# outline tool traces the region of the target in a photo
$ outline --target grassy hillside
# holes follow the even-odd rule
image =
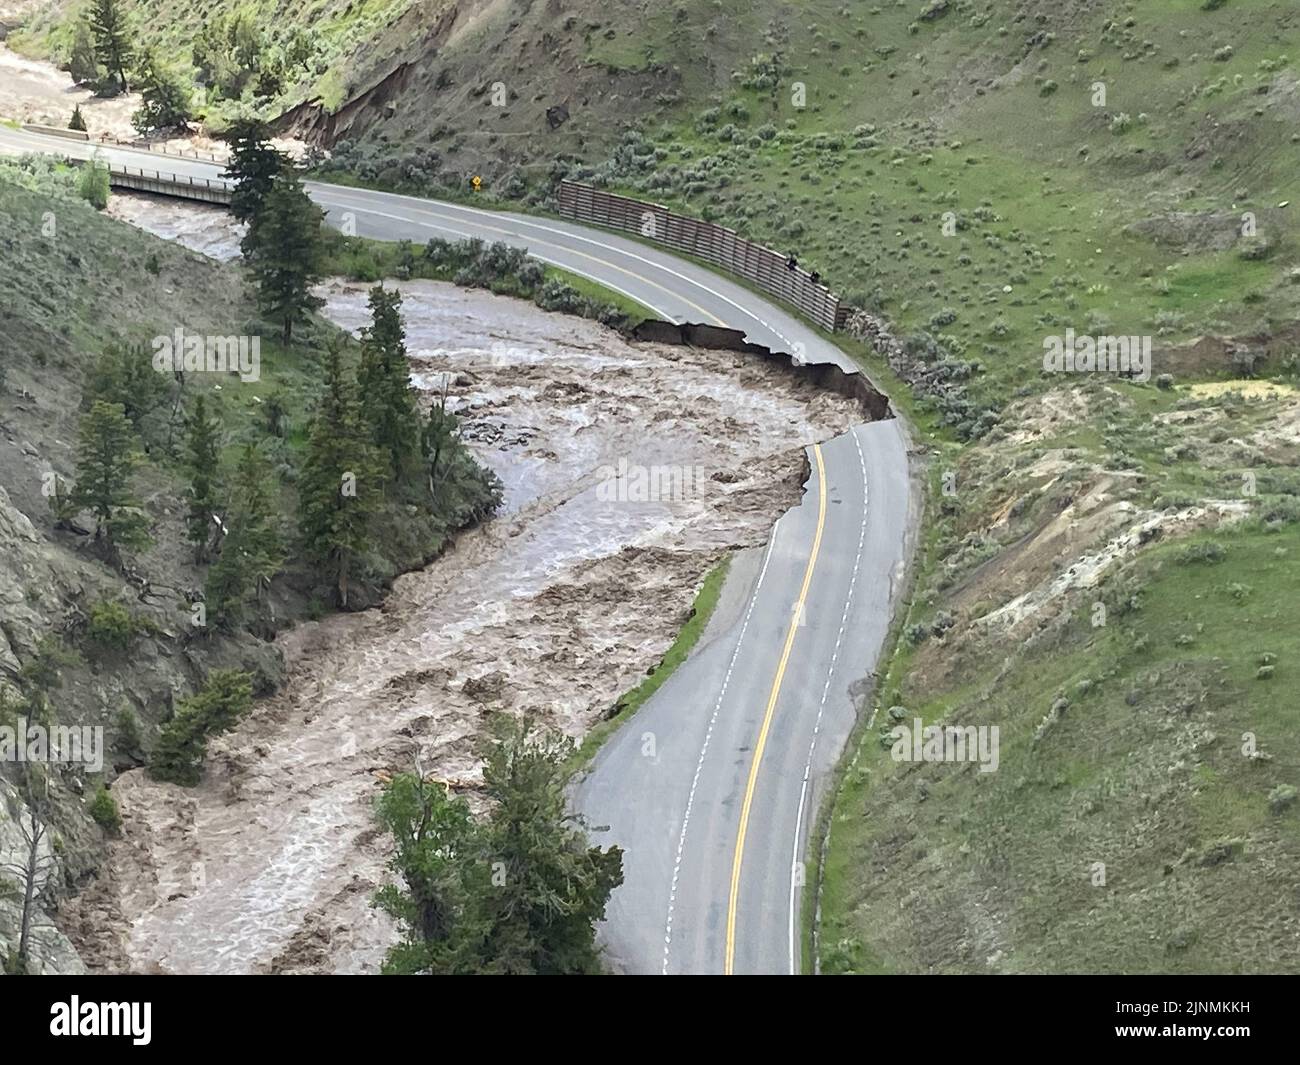
[[[931,521],[917,593],[832,815],[821,938],[823,968],[831,972],[1280,972],[1300,969],[1295,910],[1300,834],[1294,802],[1300,738],[1292,705],[1300,635],[1296,620],[1300,546],[1300,394],[1256,381],[1221,391],[1189,387],[1170,390],[1098,383],[1017,402],[1006,412],[1017,428],[986,445],[945,449],[935,464]],[[896,763],[886,734],[896,720],[999,727],[1000,767],[984,775],[973,765]]]
[[[272,97],[245,99],[334,148],[337,165],[369,182],[443,193],[462,189],[471,173],[483,174],[488,193],[547,201],[551,180],[566,172],[715,218],[799,256],[853,301],[889,319],[920,367],[908,376],[937,380],[941,418],[965,437],[985,431],[1007,394],[1037,381],[1044,336],[1063,332],[1149,334],[1157,339],[1157,371],[1184,376],[1219,372],[1234,352],[1190,344],[1204,334],[1234,338],[1244,360],[1267,356],[1266,373],[1280,370],[1290,350],[1275,334],[1295,318],[1300,291],[1293,201],[1297,201],[1300,14],[1281,0],[1165,0],[1160,4],[963,2],[844,4],[830,0],[597,4],[463,1],[390,10],[381,30],[371,18],[376,4],[326,5],[321,39],[333,58]],[[182,63],[203,22],[183,3],[174,21],[144,18],[150,4],[140,0],[143,34],[162,34]],[[272,53],[303,25],[295,9],[262,22]],[[568,116],[553,130],[546,112],[559,106]],[[231,17],[240,5],[218,2],[212,13]],[[46,43],[37,22],[25,40]]]
[[[75,533],[57,530],[42,486],[49,473],[72,479],[83,382],[95,357],[113,340],[142,339],[172,329],[178,320],[197,332],[239,332],[253,312],[239,274],[98,214],[72,193],[72,176],[59,168],[6,162],[0,172],[0,428],[0,579],[9,592],[0,602],[0,694],[9,699],[27,683],[22,670],[38,661],[47,640],[66,655],[53,696],[57,723],[105,727],[104,773],[98,777],[75,765],[51,774],[50,795],[60,863],[47,902],[84,886],[96,866],[106,835],[92,821],[88,805],[98,785],[140,762],[176,699],[197,687],[209,669],[235,665],[255,673],[263,687],[276,683],[280,663],[268,645],[244,633],[193,640],[186,594],[198,592],[204,579],[183,543],[183,482],[173,464],[160,455],[141,467],[134,483],[156,537],[151,548],[127,557],[140,586],[106,564]],[[98,604],[125,606],[137,629],[125,649],[101,644],[88,620]],[[15,944],[19,907],[0,905],[0,956]],[[0,774],[0,819],[14,816],[15,767],[6,764]],[[232,428],[243,410],[233,389],[213,394]],[[63,965],[57,939],[37,951],[36,967]],[[0,902],[12,886],[7,879],[0,887]]]
[[[575,133],[550,145],[580,157],[568,172],[715,219],[797,254],[900,335],[915,379],[933,394],[914,408],[932,436],[935,497],[905,638],[869,713],[1001,727],[1003,762],[993,775],[953,766],[897,766],[869,730],[833,811],[821,944],[827,971],[1300,970],[1292,887],[1300,877],[1300,831],[1291,792],[1300,733],[1287,711],[1286,663],[1295,660],[1296,445],[1296,260],[1298,12],[1286,4],[1228,0],[1228,4],[673,4],[584,11],[560,46],[614,78],[664,78],[651,125],[636,98],[587,100],[571,117],[635,126],[605,159]],[[1074,332],[1152,336],[1153,378],[1145,384],[1042,374],[1043,339]],[[488,147],[501,154],[498,184],[514,173],[544,187],[531,136],[491,138],[507,121],[479,103],[439,145],[487,167]],[[399,103],[346,157],[392,180],[420,121]],[[556,68],[528,63],[521,99],[536,97]],[[1238,381],[1224,393],[1196,391],[1210,381]],[[1251,380],[1272,379],[1277,387],[1256,396]],[[523,27],[498,39],[519,48]]]
[[[123,6],[134,29],[136,46],[155,49],[167,63],[196,75],[202,68],[201,52],[208,41],[220,46],[219,77],[203,77],[214,117],[242,105],[275,108],[319,93],[334,107],[358,88],[347,72],[356,69],[355,55],[364,50],[373,55],[373,42],[415,5],[413,0],[313,0],[307,4],[283,0],[126,0]],[[58,0],[27,12],[9,42],[16,50],[65,62],[71,52],[74,26],[89,6],[84,0]]]

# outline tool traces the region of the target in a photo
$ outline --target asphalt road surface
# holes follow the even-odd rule
[[[854,684],[873,670],[888,626],[915,517],[903,427],[891,420],[866,424],[808,451],[810,473],[802,503],[780,519],[761,558],[734,567],[708,640],[602,748],[574,796],[601,842],[617,842],[625,850],[625,883],[612,897],[601,936],[614,969],[635,973],[796,973],[801,971],[801,914],[807,839],[828,779],[855,721]],[[476,237],[526,247],[533,255],[632,297],[667,320],[701,322],[741,329],[755,342],[854,370],[851,360],[786,311],[710,270],[624,237],[570,223],[372,191],[309,182],[306,188],[334,225],[354,227],[358,235],[390,240]],[[0,152],[36,151],[84,157],[96,150],[113,163],[202,178],[219,178],[220,166],[124,148],[108,148],[0,127]]]

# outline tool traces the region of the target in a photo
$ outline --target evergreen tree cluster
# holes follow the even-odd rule
[[[491,807],[484,820],[475,821],[465,800],[437,782],[412,774],[396,775],[378,802],[378,819],[396,841],[390,867],[400,882],[379,890],[375,904],[398,921],[404,938],[388,952],[383,971],[388,974],[586,974],[600,971],[594,931],[610,895],[623,879],[621,849],[591,847],[580,822],[567,811],[565,762],[572,745],[560,736],[531,733],[525,724],[498,725],[495,742],[485,751],[484,788]]]
[[[255,12],[240,9],[223,16],[218,13],[206,23],[193,42],[192,57],[199,81],[209,88],[214,98],[236,100],[249,94],[264,98],[278,95],[296,74],[309,72],[315,49],[310,33],[300,28],[277,35],[261,29]]]
[[[136,73],[137,87],[141,94],[141,107],[132,114],[132,125],[143,136],[171,130],[184,130],[193,116],[192,94],[186,81],[172,68],[161,59],[157,52],[149,51],[140,57]]]
[[[311,425],[299,487],[300,499],[299,528],[307,558],[328,577],[340,607],[348,604],[350,580],[360,559],[393,508],[413,505],[458,526],[490,514],[501,502],[501,487],[495,476],[478,465],[460,441],[456,419],[445,410],[445,402],[436,403],[422,421],[410,377],[399,293],[377,285],[370,292],[371,325],[362,332],[360,357],[355,374],[338,345],[331,348],[324,362],[324,392]],[[468,508],[461,505],[461,496],[471,501]]]
[[[46,491],[57,528],[89,535],[108,562],[125,569],[120,551],[150,544],[149,521],[137,477],[147,455],[178,463],[188,484],[183,527],[196,565],[205,567],[202,624],[233,629],[258,616],[273,580],[293,555],[300,575],[327,585],[340,606],[347,607],[357,580],[385,579],[398,559],[406,562],[441,543],[448,531],[490,514],[501,503],[501,483],[463,445],[457,420],[441,398],[424,417],[411,382],[399,293],[379,285],[370,292],[371,321],[356,346],[337,341],[323,354],[303,352],[304,364],[320,366],[322,381],[300,452],[288,442],[288,394],[280,386],[262,404],[265,437],[229,440],[217,391],[186,392],[187,372],[159,373],[144,345],[112,345],[104,350],[87,372],[72,484],[53,476]],[[286,159],[268,144],[264,127],[249,121],[232,129],[234,212],[249,223],[246,247],[263,308],[281,322],[286,347],[313,305],[311,286],[318,274],[321,218]],[[251,695],[247,676],[218,671],[200,693],[182,702],[160,736],[152,757],[158,777],[189,785],[199,778],[207,738],[231,726],[248,707]],[[269,456],[273,452],[293,470],[286,485]],[[288,531],[284,503],[296,499],[296,530]]]
[[[252,706],[252,677],[247,673],[236,670],[218,670],[211,673],[201,691],[186,699],[180,700],[172,716],[163,727],[150,755],[149,773],[156,779],[188,786],[199,784],[208,739],[230,730],[245,716]]]
[[[75,83],[93,86],[99,96],[113,96],[136,89],[142,96],[141,106],[132,114],[132,125],[144,136],[176,129],[183,130],[194,116],[192,94],[186,79],[156,51],[139,48],[131,17],[123,0],[91,0],[85,16],[76,23],[66,68]],[[86,130],[85,120],[78,106],[70,124],[71,129]]]

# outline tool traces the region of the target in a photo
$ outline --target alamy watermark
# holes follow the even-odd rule
[[[699,466],[659,465],[642,465],[629,463],[626,459],[620,459],[616,465],[603,465],[598,472],[601,479],[596,490],[598,500],[602,502],[639,503],[662,502],[680,502],[702,496],[705,479],[704,469]]]
[[[29,724],[25,718],[18,717],[16,725],[0,725],[0,762],[27,763],[78,764],[93,772],[101,772],[104,762],[104,728],[100,726],[74,726]]]
[[[997,771],[999,763],[999,726],[923,725],[921,718],[914,718],[910,726],[901,724],[891,729],[889,735],[892,740],[891,757],[897,762],[978,762],[982,773]]]
[[[244,382],[257,381],[260,377],[260,336],[227,335],[223,336],[188,334],[178,326],[173,334],[156,336],[150,341],[154,353],[152,363],[157,372],[202,372],[237,373]]]
[[[145,1046],[151,1043],[151,1002],[108,1002],[82,1001],[78,995],[71,995],[69,1001],[56,1001],[50,1007],[49,1035],[57,1037],[71,1036],[78,1037],[102,1036],[123,1038],[130,1037],[134,1046]]]
[[[1152,336],[1100,336],[1076,335],[1072,328],[1067,328],[1064,336],[1049,336],[1044,339],[1043,371],[1056,373],[1065,372],[1086,373],[1100,371],[1128,375],[1140,381],[1149,381],[1152,364]]]

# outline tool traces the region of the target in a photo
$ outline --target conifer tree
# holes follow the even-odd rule
[[[399,921],[405,936],[387,954],[382,971],[393,974],[579,974],[600,971],[594,932],[611,893],[623,880],[621,849],[591,847],[581,822],[568,813],[566,761],[573,746],[558,735],[533,735],[527,725],[497,727],[497,740],[486,753],[484,779],[491,805],[486,818],[475,821],[465,801],[417,773],[397,775],[379,800],[378,817],[396,842],[390,866],[401,881],[379,891],[375,903]]]
[[[150,414],[162,404],[167,392],[166,378],[154,369],[150,350],[141,344],[112,344],[103,349],[90,368],[87,376],[83,406],[87,406],[95,400],[121,405],[133,428],[138,433],[143,433],[143,424]]]
[[[373,323],[363,331],[359,377],[360,394],[364,397],[363,415],[370,429],[371,439],[386,458],[388,475],[392,483],[401,483],[417,470],[420,452],[421,430],[414,391],[411,385],[404,330],[400,314],[401,294],[377,284],[370,292],[369,303]]]
[[[186,460],[190,481],[187,521],[188,536],[195,549],[195,563],[200,564],[208,561],[214,518],[220,508],[217,483],[220,424],[208,415],[205,396],[200,395],[196,398],[193,412],[187,423]]]
[[[431,406],[422,430],[421,446],[426,466],[430,496],[436,495],[441,462],[445,457],[451,455],[454,446],[459,437],[459,421],[455,414],[446,409],[446,395],[444,390]]]
[[[192,116],[191,94],[188,87],[178,74],[167,66],[155,52],[145,53],[138,70],[137,85],[142,97],[141,107],[132,115],[131,123],[138,132],[146,136],[158,131],[185,127]]]
[[[486,852],[498,863],[499,881],[483,901],[488,934],[484,952],[498,972],[551,975],[599,973],[599,956],[594,933],[611,892],[623,882],[622,849],[591,847],[579,819],[568,812],[566,760],[572,751],[572,742],[559,734],[534,733],[529,722],[514,723],[501,719],[486,753],[482,779],[492,807],[485,829]]]
[[[212,613],[220,620],[228,620],[238,614],[251,596],[257,598],[285,560],[278,515],[278,485],[270,464],[253,443],[244,448],[232,477],[231,502],[225,524],[229,531],[223,543],[220,557],[211,569],[205,588],[205,598]]]
[[[97,81],[102,73],[96,55],[94,41],[89,24],[82,18],[77,23],[69,59],[68,70],[74,82],[78,85]]]
[[[81,421],[77,454],[76,481],[73,497],[78,506],[92,511],[96,519],[95,539],[105,541],[111,554],[117,546],[138,546],[148,541],[145,519],[138,512],[140,504],[130,489],[131,474],[142,459],[135,447],[136,438],[122,405],[96,400]]]
[[[258,286],[259,302],[264,312],[281,325],[283,344],[291,344],[293,326],[323,302],[311,293],[312,286],[321,278],[323,247],[321,231],[322,213],[307,196],[297,175],[285,169],[275,177],[249,232],[258,234],[247,256],[252,275]]]
[[[90,29],[94,39],[95,53],[97,60],[110,77],[116,78],[122,93],[129,91],[126,69],[132,59],[133,50],[125,11],[121,0],[93,0],[88,15]]]
[[[218,670],[210,673],[201,691],[179,702],[172,717],[164,726],[150,754],[149,773],[156,779],[188,786],[199,784],[208,738],[228,731],[244,717],[252,706],[252,679],[250,674],[236,670]]]
[[[340,605],[346,607],[349,594],[349,583],[355,559],[366,548],[368,527],[378,505],[380,477],[375,452],[367,439],[359,413],[356,388],[345,366],[338,345],[332,346],[325,359],[325,390],[310,427],[306,455],[299,483],[300,503],[299,527],[306,555],[328,574]]]
[[[269,144],[270,130],[264,122],[250,118],[241,118],[234,121],[223,137],[232,149],[223,176],[234,183],[230,207],[231,214],[238,220],[251,225],[243,247],[244,255],[249,255],[256,242],[253,227],[277,175],[290,167],[288,158]]]

